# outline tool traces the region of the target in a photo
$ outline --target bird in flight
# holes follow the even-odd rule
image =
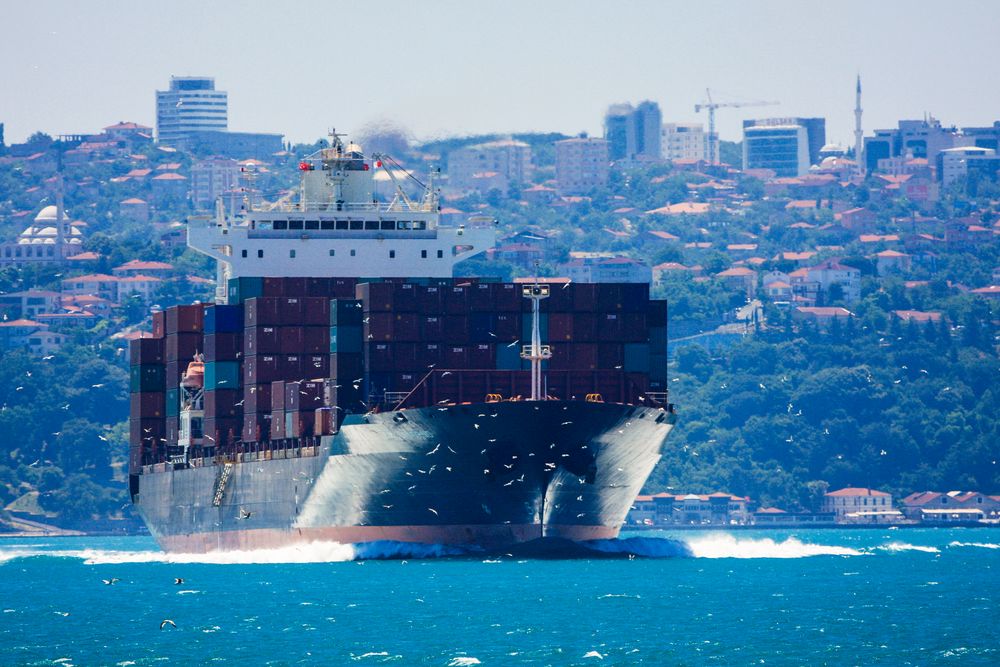
[[[160,624],[159,628],[162,630],[168,625],[174,628],[178,627],[177,626],[175,622],[170,619],[164,619]]]

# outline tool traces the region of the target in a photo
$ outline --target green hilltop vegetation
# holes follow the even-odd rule
[[[862,206],[875,215],[874,234],[941,233],[937,224],[975,214],[979,225],[990,226],[1000,217],[1000,189],[988,182],[957,182],[931,204],[915,203],[884,189],[874,177],[846,188],[837,183],[809,192],[817,207],[788,209],[789,196],[765,196],[764,182],[717,166],[695,172],[665,164],[630,170],[613,170],[608,184],[565,206],[524,199],[528,184],[447,199],[445,206],[497,217],[502,235],[530,229],[551,233],[541,271],[554,276],[573,250],[613,252],[656,265],[668,261],[702,269],[700,275],[682,271],[654,286],[654,296],[669,299],[672,332],[712,330],[748,302],[746,292],[715,276],[742,259],[726,249],[728,244],[755,244],[756,272],[797,268],[780,253],[820,249],[816,261],[835,256],[863,273],[860,302],[846,303],[842,289],[819,294],[820,304],[847,307],[855,316],[824,329],[792,319],[787,310],[765,304],[765,320],[731,348],[710,352],[698,346],[681,347],[671,368],[671,395],[680,419],[646,491],[703,492],[726,491],[787,509],[814,509],[824,490],[848,485],[882,487],[896,494],[925,489],[1000,492],[1000,363],[997,352],[998,301],[969,294],[968,288],[989,285],[1000,258],[1000,235],[977,247],[940,246],[932,262],[915,263],[906,275],[877,276],[872,250],[853,233],[836,226],[835,207]],[[148,304],[135,300],[89,330],[70,329],[71,344],[45,360],[18,349],[0,350],[0,522],[5,508],[34,511],[36,519],[70,527],[108,527],[134,521],[125,492],[128,405],[127,354],[112,334],[148,326]],[[170,261],[182,275],[214,276],[210,262],[190,251],[163,246],[157,224],[184,219],[194,211],[187,199],[159,199],[148,225],[122,218],[116,204],[127,197],[154,198],[148,183],[116,180],[138,166],[170,165],[187,174],[192,157],[148,147],[138,156],[64,167],[67,207],[72,217],[88,223],[85,247],[104,257],[86,272],[105,272],[130,259]],[[53,195],[51,171],[35,170],[21,160],[0,160],[0,239],[11,240]],[[398,157],[421,177],[428,165],[446,165],[450,149],[503,137],[491,135],[414,145]],[[68,269],[0,268],[0,293],[33,288],[57,290]],[[294,182],[296,160],[323,143],[297,147],[260,177],[261,191],[274,194]],[[564,134],[514,135],[530,144],[537,157],[536,184],[554,177],[552,143]],[[162,307],[209,297],[207,289],[180,280],[167,282],[154,301]],[[708,213],[661,216],[646,212],[677,202],[717,202],[728,197],[740,205],[714,206]],[[525,275],[526,268],[476,257],[462,271],[510,278]],[[941,320],[927,324],[906,323],[892,313],[898,309],[941,312]],[[651,242],[647,231],[665,231],[678,237],[677,242]],[[721,155],[736,160],[739,146],[723,142]]]

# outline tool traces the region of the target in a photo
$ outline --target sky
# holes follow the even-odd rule
[[[506,0],[502,2],[400,1],[213,2],[181,0],[153,3],[100,0],[11,0],[0,4],[0,121],[6,124],[6,143],[22,141],[36,130],[53,134],[92,133],[121,120],[155,126],[154,91],[167,88],[171,75],[215,76],[217,89],[229,91],[229,130],[283,133],[292,142],[312,142],[334,127],[349,134],[378,121],[403,126],[415,140],[474,134],[540,131],[601,135],[603,114],[610,104],[648,99],[659,102],[665,122],[708,122],[693,109],[710,88],[716,101],[779,100],[778,107],[719,109],[716,119],[722,140],[740,140],[742,119],[778,116],[825,116],[828,141],[853,145],[855,76],[862,74],[865,133],[930,113],[949,126],[989,125],[1000,117],[1000,43],[996,38],[1000,4],[991,0],[910,1],[670,1]]]

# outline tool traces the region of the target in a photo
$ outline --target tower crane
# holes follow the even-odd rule
[[[695,113],[699,112],[703,109],[707,109],[709,118],[708,151],[710,163],[715,164],[719,163],[718,144],[718,139],[715,127],[715,111],[719,108],[736,108],[756,106],[770,106],[780,104],[776,101],[721,102],[713,101],[710,90],[706,89],[706,101],[695,105]]]

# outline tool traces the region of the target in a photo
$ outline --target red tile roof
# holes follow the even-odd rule
[[[824,494],[828,497],[848,497],[859,496],[882,497],[890,497],[888,493],[872,489],[853,487],[848,487]]]

